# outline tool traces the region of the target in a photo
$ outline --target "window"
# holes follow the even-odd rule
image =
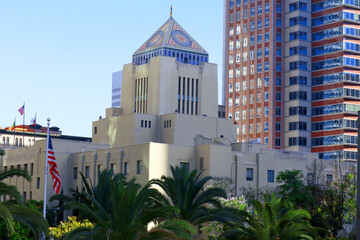
[[[289,115],[307,115],[307,108],[305,107],[300,106],[298,107],[290,107],[289,110]]]
[[[262,34],[258,34],[257,37],[257,43],[260,44],[262,43]]]
[[[307,70],[307,62],[303,61],[299,61],[295,62],[290,62],[289,65],[289,70],[296,70],[298,69],[303,70]]]
[[[240,84],[238,81],[235,85],[235,91],[240,91]]]
[[[250,60],[253,60],[254,58],[254,54],[255,56],[254,51],[253,49],[251,52],[250,50]]]
[[[265,27],[269,27],[270,23],[270,19],[269,18],[265,18]]]
[[[264,54],[265,56],[269,56],[269,47],[265,47]]]
[[[276,86],[281,86],[281,81],[282,83],[281,78],[281,77],[276,77]]]
[[[264,114],[265,116],[269,116],[269,107],[264,107]]]
[[[289,21],[289,26],[301,25],[306,26],[307,26],[307,19],[306,17],[298,16],[296,17],[290,18]]]
[[[85,166],[85,178],[89,178],[90,176],[90,166]]]
[[[40,177],[37,177],[37,186],[36,184],[37,187],[35,188],[40,189]]]
[[[293,85],[297,84],[302,85],[307,85],[307,77],[303,76],[298,76],[294,77],[290,77],[289,80],[289,85]]]
[[[143,161],[139,160],[137,162],[137,174],[141,174],[142,172],[142,162]]]
[[[246,181],[253,181],[253,168],[246,168]]]
[[[276,92],[276,101],[281,101],[281,92]]]
[[[269,138],[268,137],[264,137],[264,143],[267,147],[269,144]]]
[[[268,42],[269,40],[269,33],[265,33],[264,37],[265,35],[265,42]]]
[[[281,27],[282,24],[281,19],[282,18],[277,18],[276,21],[276,25],[277,27]]]
[[[260,48],[258,49],[257,50],[257,58],[263,57],[262,56],[262,49]]]
[[[303,91],[296,91],[294,92],[289,92],[289,100],[294,100],[298,99],[303,100],[307,100],[307,92]]]
[[[254,36],[250,36],[250,45],[254,45],[255,43],[255,37]]]
[[[282,53],[282,51],[281,47],[277,47],[276,50],[276,56],[281,57]],[[280,64],[281,66],[281,63]]]
[[[258,16],[260,14],[262,14],[262,5],[258,5],[257,12]]]
[[[78,177],[78,169],[79,168],[75,167],[73,169],[73,180],[76,180]]]
[[[332,182],[333,180],[333,175],[329,174],[327,174],[326,177],[326,183],[328,184]]]
[[[186,162],[180,162],[180,168],[184,168],[188,171],[190,171],[190,163]]]
[[[129,173],[129,162],[124,162],[124,175],[128,175]]]
[[[264,71],[269,71],[269,62],[265,62],[264,65]],[[266,48],[265,50],[265,55],[266,53]]]
[[[237,35],[241,33],[241,25],[237,25],[236,29],[236,33]]]
[[[307,129],[307,123],[305,122],[289,122],[289,131],[299,130],[303,130],[306,131]]]
[[[263,64],[259,63],[257,65],[257,71],[258,73],[262,72],[262,65]]]
[[[269,12],[270,10],[270,5],[271,4],[267,3],[265,5],[265,13]]]
[[[243,19],[247,19],[248,17],[248,13],[247,9],[244,9],[243,12]],[[244,32],[245,34],[245,31]]]
[[[251,17],[255,16],[255,8],[253,7],[251,8],[250,9],[250,15]]]
[[[275,127],[276,131],[279,131],[280,133],[281,129],[281,122],[276,122]],[[281,108],[280,107],[280,109],[281,109]]]
[[[290,41],[297,40],[297,39],[307,41],[307,34],[306,32],[298,31],[296,32],[291,32],[289,35],[289,39]]]
[[[297,47],[293,47],[289,48],[289,54],[290,56],[298,54],[300,55],[307,56],[307,47],[301,46],[295,46]]]
[[[281,32],[276,32],[276,41],[281,42],[282,40],[282,36]]]
[[[34,165],[35,164],[31,163],[30,171],[30,175],[33,176],[34,166]]]
[[[258,20],[257,24],[257,28],[260,29],[262,28],[262,20]]]
[[[276,110],[275,114],[276,112],[276,116],[281,116],[281,107],[278,106],[274,109]]]
[[[268,170],[268,178],[267,176],[268,180],[269,183],[274,183],[274,178],[275,180],[274,174],[274,170]]]
[[[94,127],[94,134],[97,134],[97,127]]]
[[[277,13],[281,13],[282,12],[282,8],[281,3],[277,3],[276,6],[276,11]]]
[[[234,34],[234,29],[232,26],[229,30],[229,36],[233,36]]]
[[[282,72],[281,71],[281,65],[282,67],[281,62],[276,62],[276,71]]]
[[[289,138],[289,146],[293,146],[297,145],[301,146],[305,146],[307,145],[307,141],[306,137],[293,137]]]
[[[254,31],[255,29],[255,22],[253,21],[251,22],[250,23],[250,31]]]
[[[240,40],[236,40],[236,47],[238,50],[241,46],[241,44]]]
[[[265,86],[269,86],[269,77],[266,77],[265,76],[264,81]]]
[[[264,101],[268,101],[269,99],[269,92],[267,91],[265,92],[264,93]]]
[[[269,123],[268,122],[264,122],[264,131],[268,131],[269,127]]]
[[[233,50],[234,43],[235,42],[231,41],[229,43],[229,50]]]
[[[307,11],[307,3],[303,2],[294,2],[296,3],[291,3],[289,6],[289,10],[290,12],[298,10],[303,11]],[[320,2],[323,3],[325,2]],[[331,5],[330,3],[329,5]]]

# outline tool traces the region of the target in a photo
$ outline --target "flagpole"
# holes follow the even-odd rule
[[[49,132],[50,118],[48,118],[47,121],[47,136],[46,151],[45,168],[44,185],[44,194],[43,211],[43,216],[45,220],[46,218],[46,208],[47,200],[46,202],[47,192],[47,183],[48,165],[48,155],[49,137]]]
[[[23,107],[24,107],[23,122],[23,142],[22,146],[26,145],[25,144],[24,136],[24,132],[25,118],[25,101]]]

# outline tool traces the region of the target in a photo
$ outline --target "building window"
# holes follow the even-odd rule
[[[90,166],[85,166],[85,178],[90,178]]]
[[[276,92],[276,101],[281,101],[281,92]]]
[[[37,187],[35,188],[40,189],[40,177],[37,177],[37,186],[36,184]]]
[[[333,180],[333,175],[329,174],[327,174],[326,177],[326,183],[328,184],[332,182]]]
[[[124,162],[124,175],[129,175],[129,162]]]
[[[186,162],[180,162],[180,168],[184,168],[188,171],[190,171],[190,163]]]
[[[276,131],[280,132],[281,130],[281,122],[276,122],[275,129]]]
[[[204,170],[204,159],[202,156],[200,159],[200,164],[198,165],[200,165],[199,169],[202,170]],[[237,127],[238,127],[238,126],[237,125]]]
[[[143,161],[139,160],[137,162],[137,174],[141,174],[142,172],[142,162]]]
[[[269,129],[269,123],[268,122],[264,122],[264,131],[268,131]]]
[[[269,183],[274,183],[275,176],[274,175],[274,170],[268,170],[268,178],[267,176],[268,180]]]
[[[280,147],[281,145],[281,139],[278,137],[276,137],[275,140],[275,145],[276,147]]]
[[[78,169],[79,168],[75,167],[73,169],[73,179],[76,180],[77,180],[78,176]]]
[[[264,143],[267,147],[269,144],[269,138],[268,137],[264,137]]]
[[[97,134],[97,127],[94,127],[94,134]]]
[[[246,181],[253,181],[253,168],[246,168]]]
[[[97,176],[99,176],[101,172],[101,165],[98,165],[97,168]]]

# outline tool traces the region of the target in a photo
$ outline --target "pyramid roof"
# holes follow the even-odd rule
[[[200,54],[204,54],[208,55],[208,54],[187,32],[171,17],[141,46],[133,55],[136,56],[156,49],[163,48],[180,50],[188,52],[192,52]]]

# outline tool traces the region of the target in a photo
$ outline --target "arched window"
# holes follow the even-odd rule
[[[22,139],[20,137],[19,146],[22,146]]]
[[[7,137],[6,140],[6,145],[9,145],[9,137]]]
[[[18,138],[16,138],[15,145],[18,146]]]
[[[2,143],[4,146],[6,142],[5,141],[5,137],[3,137],[2,139]]]

